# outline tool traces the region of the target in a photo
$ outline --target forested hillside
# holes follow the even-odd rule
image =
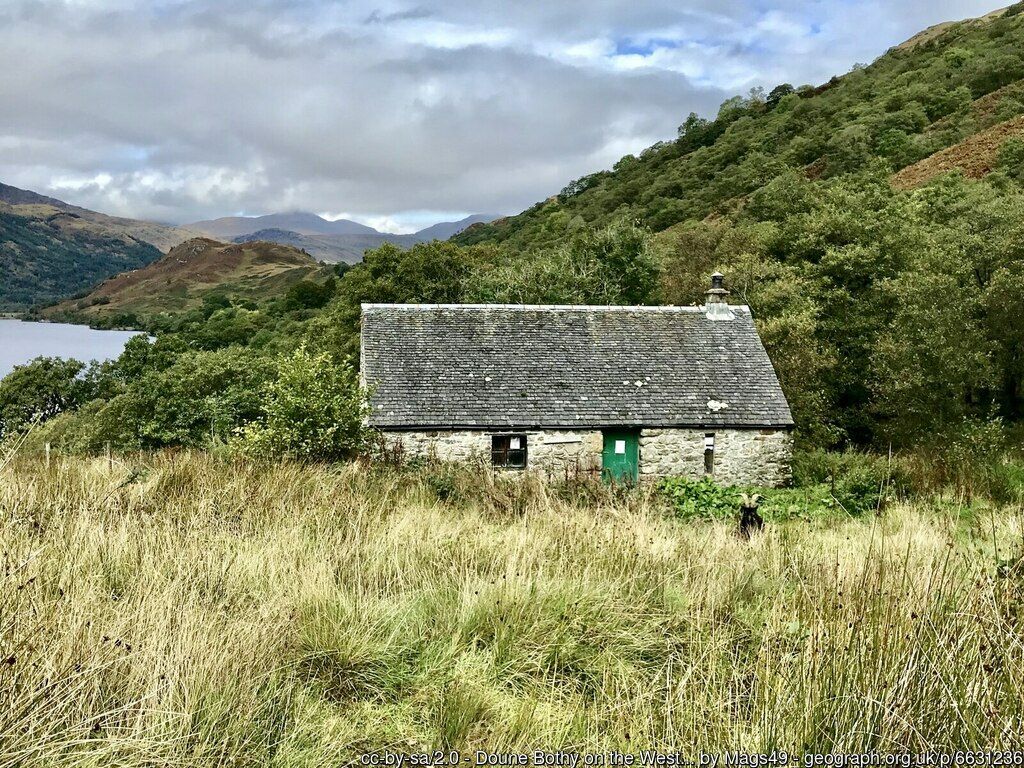
[[[1024,196],[1024,3],[996,15],[932,29],[866,65],[817,87],[785,85],[725,101],[714,121],[690,115],[674,139],[622,159],[613,168],[573,181],[558,194],[518,216],[471,228],[455,239],[462,243],[493,243],[526,255],[563,247],[583,231],[632,220],[651,230],[660,285],[645,300],[672,303],[698,303],[709,271],[725,271],[736,298],[751,305],[805,435],[825,444],[904,444],[946,439],[972,420],[1018,422],[1024,412],[1024,334],[1012,308],[1024,302]]]
[[[86,289],[108,276],[145,265],[161,257],[161,252],[151,244],[122,234],[99,231],[86,227],[66,226],[64,219],[75,218],[73,214],[48,207],[46,216],[26,215],[21,209],[27,207],[37,209],[41,206],[10,206],[0,203],[0,311],[24,310],[33,305],[49,303]]]
[[[9,206],[8,212],[31,219],[42,219],[64,231],[130,239],[147,243],[164,252],[187,239],[198,234],[186,228],[146,221],[113,216],[72,205],[60,200],[0,183],[0,205]]]
[[[21,311],[63,299],[89,288],[101,280],[123,271],[137,268],[155,260],[164,252],[194,235],[186,229],[143,221],[110,216],[72,205],[56,199],[0,183],[0,311]]]
[[[708,121],[692,113],[680,127],[678,137],[621,159],[613,168],[575,180],[554,196],[518,216],[472,227],[455,239],[462,243],[500,241],[526,248],[557,241],[580,226],[600,226],[622,217],[635,218],[656,232],[685,221],[730,214],[743,206],[746,196],[784,174],[798,172],[810,180],[827,180],[867,169],[897,171],[995,125],[1024,114],[1024,4],[1016,4],[1000,16],[951,24],[940,34],[894,48],[873,63],[816,87],[781,84],[766,94],[761,89],[723,103],[716,118]]]

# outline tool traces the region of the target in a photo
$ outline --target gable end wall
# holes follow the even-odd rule
[[[643,429],[640,434],[640,479],[655,479],[668,476],[699,478],[704,475],[704,439],[706,434],[715,434],[714,477],[720,483],[726,485],[754,485],[772,487],[787,485],[791,479],[792,435],[787,429]]]

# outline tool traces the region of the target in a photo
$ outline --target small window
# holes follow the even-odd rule
[[[715,437],[714,433],[706,433],[704,440],[704,471],[706,475],[713,475],[714,471],[714,453]]]
[[[494,467],[523,469],[527,466],[527,436],[523,434],[510,434],[506,435],[492,435],[491,463]]]

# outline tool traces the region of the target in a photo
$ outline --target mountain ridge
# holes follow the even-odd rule
[[[98,281],[122,271],[144,266],[195,234],[185,229],[143,221],[110,216],[31,191],[0,183],[0,311],[18,311],[59,300],[89,288]]]
[[[231,237],[231,242],[242,243],[262,240],[296,247],[325,262],[354,264],[360,261],[365,251],[389,243],[406,248],[420,242],[428,242],[435,239],[446,240],[472,226],[499,218],[486,214],[473,214],[457,221],[436,223],[414,233],[404,234],[385,233],[353,222],[346,222],[369,231],[338,233],[315,233],[314,229],[323,227],[316,220],[325,225],[335,224],[314,214],[300,213],[296,214],[273,214],[257,217],[229,217],[213,221],[227,222],[222,226],[210,226],[210,236],[218,236],[214,232],[225,233],[253,229]],[[270,222],[299,223],[299,229],[279,226],[251,229],[255,226]],[[199,222],[188,226],[197,227],[205,223]],[[302,226],[303,220],[308,226]]]
[[[193,222],[183,227],[212,237],[231,240],[265,230],[280,230],[305,235],[371,235],[414,236],[423,239],[446,239],[475,223],[491,221],[500,217],[495,214],[471,214],[457,221],[442,221],[412,233],[401,234],[382,232],[372,227],[347,219],[328,220],[317,214],[305,210],[255,216],[230,216]]]
[[[423,241],[427,241],[435,239],[446,240],[472,226],[479,223],[488,223],[502,217],[495,214],[473,214],[454,222],[440,222],[420,230],[414,234]]]
[[[305,235],[379,234],[376,229],[347,219],[328,220],[316,214],[302,211],[295,211],[284,213],[274,213],[255,217],[233,216],[200,221],[185,225],[189,228],[219,239],[229,240],[261,230],[278,229]]]
[[[272,242],[297,248],[326,263],[338,263],[355,264],[361,260],[365,251],[389,242],[402,248],[408,248],[420,241],[413,235],[396,235],[384,233],[333,235],[310,235],[282,229],[265,229],[233,238],[232,243],[243,243],[261,241]]]
[[[99,280],[122,271],[138,268],[160,258],[161,252],[154,246],[126,235],[97,232],[87,224],[83,225],[77,214],[49,206],[11,205],[0,203],[0,311],[22,311],[38,305],[53,302],[88,288]],[[25,207],[34,209],[32,215],[25,215]],[[38,216],[40,209],[49,213],[45,216]]]
[[[185,242],[207,234],[218,240],[246,243],[261,240],[295,248],[323,262],[356,264],[365,250],[389,243],[405,248],[432,237],[447,237],[473,223],[491,218],[477,213],[457,222],[441,222],[412,235],[381,233],[371,227],[347,220],[329,221],[313,213],[295,212],[257,217],[230,217],[195,223],[215,231],[203,233],[193,225],[177,226],[111,216],[35,192],[0,182],[0,311],[15,312],[53,303],[84,292],[116,274],[144,267]],[[233,230],[241,234],[228,237]]]
[[[187,227],[181,227],[142,220],[113,216],[70,204],[64,201],[31,191],[0,183],[0,202],[16,210],[11,211],[26,217],[52,217],[56,211],[64,212],[81,223],[87,222],[92,228],[102,230],[104,234],[114,236],[123,235],[150,244],[165,253],[178,244],[196,236],[197,232],[191,230]]]

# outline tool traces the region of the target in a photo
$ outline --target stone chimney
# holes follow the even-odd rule
[[[727,300],[730,291],[723,288],[724,275],[717,272],[711,276],[711,287],[705,294],[707,298],[704,310],[708,320],[734,320],[734,315],[729,306]]]

